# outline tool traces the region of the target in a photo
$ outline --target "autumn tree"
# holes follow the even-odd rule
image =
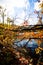
[[[11,19],[12,18],[8,17],[7,18],[8,29],[10,27]]]

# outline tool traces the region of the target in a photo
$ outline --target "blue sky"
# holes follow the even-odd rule
[[[20,25],[23,21],[25,19],[25,16],[26,16],[26,19],[29,18],[29,14],[31,14],[29,21],[31,19],[31,20],[29,24],[36,24],[37,22],[39,20],[37,19],[37,14],[34,14],[34,11],[35,9],[34,9],[34,5],[37,2],[37,0],[0,0],[0,5],[1,5],[7,9],[6,13],[7,12],[7,16],[8,16],[12,18],[14,17],[15,18],[15,16],[18,17],[19,19],[16,19],[15,24],[19,24]],[[36,6],[36,7],[38,7]],[[24,10],[26,10],[24,11]],[[35,20],[34,19],[35,18]],[[34,21],[34,22],[33,22]],[[35,21],[36,21],[36,22]]]

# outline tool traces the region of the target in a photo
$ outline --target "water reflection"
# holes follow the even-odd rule
[[[38,45],[37,42],[33,39],[30,40],[30,41],[27,39],[25,39],[17,43],[13,43],[20,47],[26,46],[27,47],[35,48],[39,46]]]
[[[13,43],[20,47],[23,47],[26,43],[28,40],[29,39],[24,39],[26,40],[23,40],[17,43]]]

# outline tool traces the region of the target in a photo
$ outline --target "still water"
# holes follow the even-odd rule
[[[38,47],[37,41],[36,41],[33,39],[30,40],[30,41],[27,39],[25,39],[21,41],[17,40],[15,41],[14,45],[18,46],[19,47],[24,47],[25,46],[27,48],[31,48],[32,51],[36,48]],[[19,41],[19,42],[18,43],[18,41]]]

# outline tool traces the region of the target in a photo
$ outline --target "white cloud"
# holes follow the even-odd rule
[[[23,10],[18,16],[19,18],[24,19],[25,17],[25,12]]]
[[[35,2],[37,3],[34,3],[34,9],[38,11],[40,10],[39,7],[39,2]]]
[[[0,3],[1,6],[2,4],[5,8],[6,6],[7,12],[10,12],[8,13],[10,16],[14,15],[14,11],[15,13],[14,9],[15,7],[20,8],[22,8],[26,6],[26,7],[30,5],[29,4],[28,0],[2,0]],[[25,6],[25,2],[27,1],[27,4]]]
[[[34,18],[29,18],[29,25],[36,25],[38,22],[38,18],[32,17]]]
[[[39,0],[42,1],[43,1],[43,0]]]
[[[16,7],[24,7],[25,5],[24,1],[25,3],[25,0],[6,0],[6,3],[9,5]]]
[[[16,19],[15,24],[18,25],[19,25],[24,22],[25,14],[25,12],[23,11],[18,15],[18,19]]]
[[[17,19],[15,22],[16,25],[20,25],[25,21],[22,19]]]
[[[0,3],[2,3],[2,6],[4,3],[5,6],[10,7],[20,7],[20,8],[24,7],[28,5],[29,7],[29,3],[28,0],[2,0]],[[26,1],[26,5],[25,3]]]
[[[41,1],[39,2],[34,3],[34,9],[38,11],[41,10],[40,5],[42,2],[43,1],[39,0]]]
[[[6,11],[8,16],[13,17],[14,17],[16,10],[14,10],[15,6],[17,8],[22,8],[26,7],[26,9],[29,5],[30,7],[29,1],[27,0],[2,0],[0,1],[0,5],[1,5],[8,10]],[[19,24],[23,22],[22,18],[23,19],[25,15],[24,11],[23,11],[18,15],[21,19],[17,19],[18,22],[15,24]]]

